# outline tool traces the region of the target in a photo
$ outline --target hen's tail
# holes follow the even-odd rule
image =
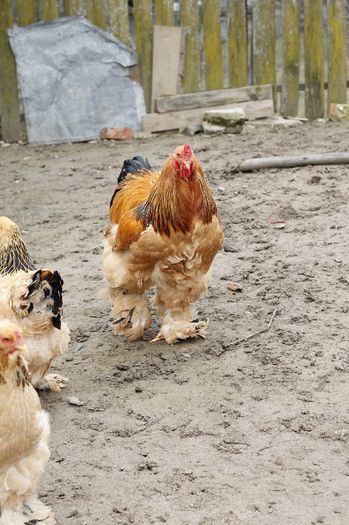
[[[136,156],[131,159],[128,159],[124,161],[122,168],[117,180],[118,186],[127,176],[127,175],[136,173],[140,171],[145,171],[149,172],[153,170],[152,169],[147,159],[140,156]],[[119,185],[115,190],[111,199],[109,207],[111,207],[113,203],[114,198],[120,189]]]
[[[25,244],[21,236],[20,230],[16,224],[6,217],[0,217],[0,275],[6,275],[14,273],[20,270],[28,271],[36,269],[28,252]]]

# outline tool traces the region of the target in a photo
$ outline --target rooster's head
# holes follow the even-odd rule
[[[175,169],[179,176],[183,178],[187,178],[191,177],[194,171],[194,157],[193,152],[189,144],[184,144],[184,145],[177,147],[173,155],[173,164]]]

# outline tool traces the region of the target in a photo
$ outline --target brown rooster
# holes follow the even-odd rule
[[[22,333],[18,326],[8,321],[0,321],[0,498],[0,525],[24,525],[38,523],[49,525],[54,525],[56,521],[50,509],[37,498],[37,485],[43,473],[49,458],[48,439],[50,432],[48,414],[41,409],[40,401],[36,392],[30,382],[26,360],[27,350],[23,343]]]
[[[154,341],[164,339],[170,344],[182,339],[204,337],[209,322],[194,320],[196,316],[193,304],[207,289],[208,273],[213,260],[223,241],[223,234],[217,214],[217,208],[204,176],[201,164],[194,155],[190,146],[186,144],[175,150],[166,161],[161,173],[153,173],[148,163],[141,156],[125,161],[110,206],[109,214],[112,225],[107,229],[103,261],[103,268],[113,306],[114,333],[126,335],[130,340],[138,339],[151,324],[149,301],[144,291],[152,287],[156,288],[155,303],[162,321],[161,329]]]
[[[57,374],[48,374],[51,363],[57,357],[67,350],[69,339],[69,331],[67,325],[61,319],[63,310],[62,295],[63,280],[58,272],[46,269],[35,269],[21,236],[18,226],[6,217],[0,217],[0,319],[7,319],[18,325],[23,331],[24,339],[29,351],[27,357],[31,380],[34,386],[38,388],[49,388],[58,392],[65,384],[67,379]]]

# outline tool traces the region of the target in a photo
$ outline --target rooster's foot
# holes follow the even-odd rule
[[[24,500],[23,505],[25,511],[25,515],[28,516],[28,524],[33,524],[52,525],[56,524],[56,521],[50,507],[47,506],[42,502],[35,496]]]
[[[36,387],[37,390],[51,390],[55,392],[59,392],[64,388],[66,387],[66,383],[70,380],[69,379],[65,377],[58,374],[55,374],[51,373],[53,374],[48,374],[45,376],[43,378]]]
[[[156,342],[164,339],[168,344],[172,345],[178,341],[187,339],[191,338],[195,338],[195,339],[200,337],[204,338],[208,327],[208,321],[189,322],[181,321],[174,321],[170,322],[165,322],[162,326],[159,333],[151,342]]]

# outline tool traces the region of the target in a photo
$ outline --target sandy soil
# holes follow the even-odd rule
[[[345,124],[304,124],[288,130],[250,129],[241,136],[183,138],[175,134],[121,144],[103,143],[42,147],[14,145],[0,148],[1,212],[19,223],[37,264],[58,269],[65,278],[65,315],[72,332],[71,352],[58,362],[56,369],[70,378],[69,386],[62,394],[42,393],[43,406],[50,412],[52,427],[52,457],[40,489],[43,499],[52,505],[61,525],[123,524],[216,525],[274,525],[347,524],[349,511],[348,412],[348,353],[349,271],[348,212],[349,180],[347,167],[320,167],[235,175],[230,168],[249,156],[347,150],[349,126]],[[148,343],[157,330],[156,322],[144,340],[132,344],[112,335],[108,303],[97,297],[103,286],[101,271],[102,232],[107,222],[107,207],[122,161],[137,153],[146,156],[157,169],[175,146],[189,140],[203,164],[219,208],[225,232],[225,244],[215,261],[211,288],[199,304],[200,318],[210,318],[208,339],[171,346]],[[270,331],[233,347],[228,344],[266,326],[275,307],[278,311]],[[243,291],[237,294],[226,288],[230,279],[243,285]],[[86,404],[80,407],[69,405],[67,398],[74,395]],[[285,227],[280,229],[277,220],[285,220]]]

